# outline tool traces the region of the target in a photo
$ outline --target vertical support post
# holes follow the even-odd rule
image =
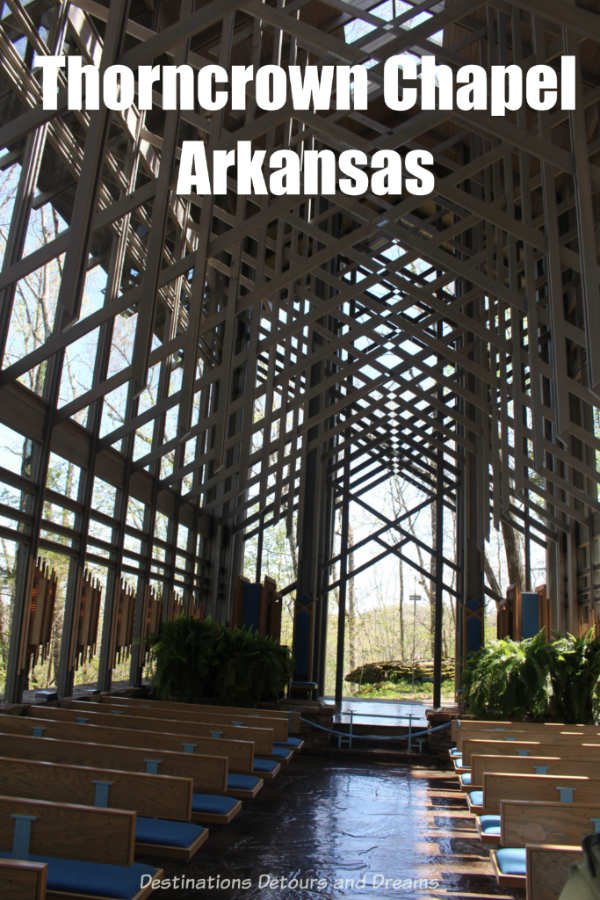
[[[435,550],[436,554],[435,567],[435,611],[433,677],[434,681],[433,694],[433,708],[439,708],[441,704],[442,643],[443,613],[443,515],[444,511],[443,492],[443,447],[441,441],[441,435],[439,435],[437,482],[436,511],[436,521]]]
[[[30,559],[35,560],[27,545],[23,543],[18,545],[16,556],[15,595],[11,625],[9,651],[4,698],[5,702],[20,702],[23,692],[27,687],[27,673],[18,672],[21,642],[25,637],[23,633],[26,604],[28,600],[28,576]]]
[[[335,529],[335,489],[327,475],[327,469],[332,455],[327,454],[324,466],[322,498],[321,507],[321,550],[317,599],[318,633],[316,648],[317,659],[314,673],[314,679],[318,684],[318,692],[321,697],[324,693],[325,685],[328,609],[330,562],[333,546],[333,537]],[[333,443],[330,441],[330,452],[333,453]]]
[[[438,390],[438,398],[439,404],[437,418],[439,429],[437,436],[436,469],[437,491],[435,501],[436,506],[435,563],[435,612],[434,635],[433,686],[433,708],[439,708],[441,704],[442,641],[443,615],[443,549],[444,499],[444,467],[443,424],[444,419],[443,408],[444,393],[441,381]],[[440,343],[443,338],[443,321],[439,319],[437,329],[437,333]],[[443,360],[438,356],[438,370],[440,378],[442,374]]]
[[[343,690],[344,646],[346,611],[346,591],[348,575],[348,548],[349,514],[350,470],[350,433],[348,428],[345,433],[344,450],[344,467],[342,505],[341,540],[340,573],[338,616],[336,664],[335,691],[335,701],[337,709],[341,709]]]
[[[319,450],[315,446],[307,450],[302,472],[300,488],[301,493],[299,519],[299,547],[298,574],[294,620],[293,653],[296,660],[295,680],[313,681],[315,624],[315,600],[317,584],[319,535],[320,531],[319,500],[321,485],[321,472],[319,464]],[[321,405],[320,396],[311,398],[305,411],[305,420],[319,413]],[[310,387],[317,385],[321,380],[321,364],[317,363],[311,367]],[[316,445],[319,437],[319,425],[309,428],[305,439],[308,446],[314,441]]]
[[[484,641],[484,613],[485,609],[484,590],[484,566],[483,562],[484,552],[480,515],[481,502],[480,497],[481,483],[478,460],[474,451],[470,451],[466,454],[464,480],[464,511],[463,530],[465,575],[463,589],[464,593],[463,656],[482,648]]]
[[[526,510],[525,508],[526,516],[524,526],[525,531],[524,536],[525,577],[525,590],[529,591],[533,590],[534,586],[532,582],[531,565],[531,552],[530,539],[529,516],[529,505],[527,501]],[[529,491],[527,494],[527,499],[529,502]]]
[[[549,539],[546,545],[545,560],[547,593],[550,599],[550,626],[552,631],[560,631],[560,597],[558,573],[558,562],[559,550],[557,542]]]
[[[464,454],[461,450],[459,457],[462,465],[458,472],[456,488],[456,519],[455,558],[457,567],[456,582],[456,617],[455,640],[455,692],[458,697],[461,684],[464,653],[463,641],[464,615],[463,603],[464,599],[464,565],[465,543],[463,537],[464,525]]]
[[[262,560],[264,540],[264,516],[261,514],[259,522],[259,528],[257,540],[256,566],[255,569],[255,583],[260,583],[262,578]]]
[[[567,568],[566,566],[567,596],[568,603],[567,612],[567,623],[568,631],[576,636],[579,632],[579,616],[577,592],[577,545],[576,524],[572,519],[569,526],[569,531],[566,537],[567,543]]]

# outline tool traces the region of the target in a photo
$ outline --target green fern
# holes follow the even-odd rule
[[[468,710],[479,718],[540,719],[569,722],[588,723],[598,721],[600,714],[600,639],[595,639],[592,631],[579,639],[570,634],[548,643],[542,630],[535,637],[518,642],[509,639],[495,640],[467,658],[462,680],[463,699]]]
[[[163,624],[159,634],[154,639],[152,650],[156,665],[153,687],[155,696],[190,702],[207,699],[214,699],[225,704],[253,706],[263,701],[276,701],[281,695],[292,674],[292,662],[289,650],[280,646],[272,639],[241,628],[232,629],[218,624],[210,619],[199,621],[184,616],[172,622]]]

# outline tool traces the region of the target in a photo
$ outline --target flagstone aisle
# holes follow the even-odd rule
[[[340,765],[333,759],[300,754],[252,803],[246,803],[240,817],[227,827],[211,829],[211,836],[190,866],[167,866],[166,873],[172,884],[156,893],[157,898],[194,898],[308,900],[315,898],[359,898],[417,900],[447,898],[482,900],[513,897],[497,888],[488,855],[479,840],[453,773],[388,763]],[[175,879],[188,878],[185,888]]]

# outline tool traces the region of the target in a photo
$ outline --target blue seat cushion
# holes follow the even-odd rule
[[[462,755],[462,751],[458,748],[457,747],[453,747],[452,749],[451,747],[450,753],[452,757],[457,757]]]
[[[120,900],[130,900],[140,891],[140,882],[143,875],[155,876],[158,869],[137,863],[130,866],[122,866],[62,858],[28,855],[27,860],[47,863],[47,891],[59,891],[113,898]],[[12,858],[11,852],[1,851],[1,858]]]
[[[235,789],[252,790],[260,783],[261,779],[258,777],[252,775],[236,774],[228,774],[227,785],[228,789]]]
[[[194,793],[192,797],[192,810],[195,812],[201,812],[214,814],[227,815],[234,809],[238,801],[230,797],[208,794]]]
[[[274,741],[274,746],[280,746],[284,747],[297,748],[303,743],[303,739],[291,736],[290,735],[286,741]]]
[[[502,848],[496,851],[496,857],[499,868],[502,874],[513,875],[526,875],[526,848]]]
[[[253,764],[254,771],[261,772],[272,772],[279,765],[278,761],[261,758],[254,757],[254,762],[254,766]]]
[[[483,793],[482,789],[477,791],[473,791],[468,794],[469,798],[472,805],[479,806],[483,806]]]
[[[463,785],[470,786],[472,782],[472,780],[471,782],[472,776],[470,772],[466,772],[461,775]]]
[[[143,843],[156,844],[185,848],[190,846],[207,830],[201,826],[190,823],[138,816],[136,820],[136,830],[135,835],[136,841]]]
[[[481,815],[480,820],[481,833],[488,835],[500,835],[501,829],[501,817],[498,815]]]
[[[291,752],[290,748],[273,744],[271,750],[271,754],[276,757],[283,759],[287,759],[291,756]]]

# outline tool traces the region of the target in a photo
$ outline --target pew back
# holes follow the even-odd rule
[[[522,847],[528,844],[580,844],[584,836],[600,830],[600,802],[592,803],[574,803],[534,802],[519,800],[503,800],[500,804],[501,826],[500,844],[509,847]]]
[[[579,757],[591,759],[600,759],[600,739],[596,742],[583,741],[579,738],[569,742],[545,742],[529,740],[525,741],[514,741],[484,740],[470,738],[464,741],[462,752],[462,759],[463,765],[471,765],[472,756],[476,753],[481,755],[526,756],[551,756],[569,754],[570,757]]]
[[[102,798],[106,799],[104,805],[119,809],[132,810],[141,816],[186,821],[191,820],[192,802],[192,779],[186,778],[138,773],[79,765],[27,760],[1,756],[0,761],[0,794],[55,801],[68,800],[73,803],[88,805],[100,805]]]
[[[591,724],[574,724],[554,722],[545,722],[486,720],[454,719],[451,724],[451,738],[456,742],[462,733],[493,730],[499,731],[524,730],[567,731],[582,731],[588,733],[596,733],[600,730],[599,726]]]
[[[571,866],[583,860],[583,852],[580,846],[556,845],[528,845],[526,849],[527,870],[526,881],[526,894],[527,900],[556,900],[569,877]]]
[[[300,718],[300,713],[296,710],[289,709],[255,708],[195,703],[189,703],[174,701],[151,700],[146,698],[138,698],[122,695],[102,694],[99,698],[100,702],[117,703],[142,703],[148,705],[158,704],[176,709],[182,708],[201,711],[205,709],[209,709],[230,714],[284,719],[288,722],[289,730],[293,733],[298,733],[301,727]]]
[[[89,709],[82,710],[45,706],[41,707],[30,706],[27,711],[27,716],[83,724],[94,724],[110,728],[125,728],[135,730],[207,738],[254,742],[256,753],[272,753],[273,733],[272,729],[205,723],[161,718],[122,714],[115,710],[106,712]]]
[[[203,707],[199,709],[187,709],[188,703],[177,707],[177,719],[181,721],[197,721],[211,723],[220,722],[224,724],[231,724],[238,722],[250,728],[254,727],[269,728],[273,730],[274,740],[285,741],[288,736],[288,719],[242,714],[232,714],[228,712],[213,711],[212,707]],[[135,701],[134,706],[126,705],[130,715],[149,716],[167,719],[172,718],[173,708],[161,701],[144,701]],[[97,711],[105,711],[99,708],[107,706],[113,709],[121,710],[125,708],[122,703],[118,704],[96,703],[92,701],[80,701],[72,700],[68,705],[72,708],[80,710],[94,706]]]
[[[0,715],[0,731],[46,736],[69,740],[80,740],[102,744],[107,744],[177,752],[185,752],[228,758],[230,771],[246,774],[252,772],[253,767],[254,745],[250,742],[207,738],[195,736],[130,730],[125,728],[107,727],[84,723],[72,723],[27,716]]]
[[[592,777],[600,772],[600,759],[594,759],[578,758],[574,756],[524,756],[480,755],[475,753],[471,758],[471,782],[469,789],[474,790],[482,786],[484,772],[491,772],[531,774],[568,774],[588,776]]]
[[[560,743],[565,742],[571,742],[577,739],[584,741],[595,741],[600,742],[600,731],[596,726],[593,730],[587,731],[571,726],[566,726],[560,729],[549,729],[537,726],[530,728],[524,728],[516,727],[508,729],[481,728],[475,729],[462,729],[455,745],[461,750],[466,740],[470,738],[508,741],[534,741]]]
[[[6,796],[0,796],[0,848],[4,851],[10,851],[13,847],[15,828],[15,816],[32,817],[29,850],[32,855],[57,857],[126,866],[132,865],[134,858],[135,830],[135,812],[112,809],[106,809]]]
[[[197,754],[178,753],[154,749],[150,753],[147,749],[79,741],[67,740],[50,737],[35,737],[29,734],[9,733],[0,733],[0,751],[2,755],[18,758],[44,760],[52,762],[90,766],[143,773],[150,772],[192,779],[194,792],[224,794],[227,790],[228,762],[225,757],[208,757]]]
[[[484,809],[485,813],[499,813],[501,800],[514,800],[560,802],[600,802],[600,778],[566,775],[542,775],[510,774],[487,772],[483,776]]]

